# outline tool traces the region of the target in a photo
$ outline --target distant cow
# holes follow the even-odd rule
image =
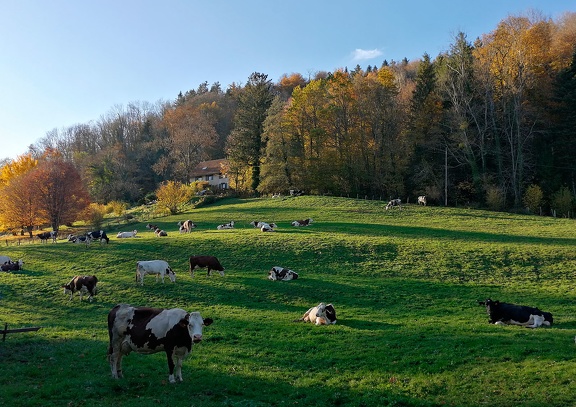
[[[417,202],[419,206],[420,205],[426,206],[427,204],[427,199],[425,195],[421,195],[423,196],[418,196]]]
[[[0,256],[0,265],[7,264],[5,263],[10,263],[14,264],[15,263],[19,265],[19,266],[21,270],[24,263],[22,259],[17,260],[16,262],[12,261],[10,257],[9,256],[1,255]]]
[[[22,270],[23,262],[22,260],[18,260],[16,263],[10,260],[0,265],[0,270],[3,271],[17,271]]]
[[[210,276],[212,270],[218,271],[221,276],[224,276],[224,268],[216,257],[212,256],[191,256],[189,259],[191,276],[194,277],[194,270],[197,268],[207,268],[207,275]]]
[[[478,301],[479,305],[485,306],[489,319],[489,323],[499,325],[507,324],[523,326],[529,328],[536,328],[542,326],[551,326],[553,322],[553,317],[551,313],[542,311],[537,308],[527,306],[523,306],[487,299],[484,301]]]
[[[255,228],[260,228],[265,225],[268,225],[273,228],[276,228],[277,226],[275,223],[271,222],[255,221],[250,222],[250,224]]]
[[[218,225],[217,228],[218,230],[229,229],[235,228],[234,227],[234,221],[230,221],[229,223],[225,224]]]
[[[117,234],[117,238],[132,238],[137,236],[138,231],[136,230],[129,232],[120,232]]]
[[[336,317],[336,313],[335,309],[332,304],[319,303],[316,307],[311,308],[299,319],[293,322],[299,322],[301,321],[314,323],[316,325],[326,325],[335,324],[337,320]]]
[[[314,221],[310,218],[306,219],[293,221],[290,225],[298,227],[303,226],[308,226]]]
[[[189,233],[197,226],[190,220],[185,220],[187,221],[179,222],[178,224],[180,232],[181,233]]]
[[[389,201],[385,208],[387,210],[393,207],[398,207],[396,208],[401,209],[401,199],[393,199]]]
[[[298,274],[295,272],[289,269],[278,266],[273,266],[268,274],[268,279],[275,281],[279,280],[283,281],[287,281],[294,280],[298,278]]]
[[[146,226],[146,228],[153,231],[158,228],[157,225],[155,225],[148,223]]]
[[[203,319],[199,312],[188,312],[182,309],[175,308],[171,309],[135,307],[125,304],[118,304],[108,313],[108,325],[109,339],[108,358],[113,379],[122,377],[122,358],[133,351],[138,353],[149,354],[160,352],[166,352],[169,371],[169,382],[182,381],[182,364],[185,357],[191,352],[193,344],[201,342],[203,335],[203,327],[212,324],[213,320],[209,318]]]
[[[101,242],[99,243],[109,243],[109,239],[105,231],[101,230],[97,231],[92,231],[87,233],[86,236],[87,236],[92,240],[97,240]]]
[[[42,232],[36,235],[41,241],[41,243],[47,243],[47,242],[50,238],[54,244],[56,241],[58,232],[56,231],[49,231],[47,232]]]
[[[68,241],[72,242],[73,243],[80,244],[82,243],[86,245],[89,245],[91,241],[90,237],[83,235],[78,236],[71,234],[69,234],[68,237]]]
[[[166,261],[162,260],[151,260],[149,261],[137,261],[136,278],[136,282],[140,282],[142,286],[144,283],[144,276],[148,274],[155,274],[157,283],[159,275],[163,284],[166,274],[172,282],[175,282],[176,276],[174,272],[170,267]]]
[[[96,276],[76,276],[67,284],[62,286],[65,294],[70,295],[70,299],[71,301],[75,292],[79,292],[80,301],[82,301],[83,294],[88,293],[89,295],[88,299],[91,303],[93,297],[96,293],[96,287],[98,280]]]
[[[158,228],[154,230],[154,232],[157,237],[163,237],[167,236],[167,232]]]

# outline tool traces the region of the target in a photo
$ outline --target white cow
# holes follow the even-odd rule
[[[117,238],[129,238],[136,237],[137,233],[137,230],[134,230],[130,232],[120,232],[117,234]]]
[[[417,202],[419,206],[420,205],[426,206],[427,204],[427,200],[425,195],[421,195],[423,196],[418,196]]]
[[[148,274],[152,274],[156,275],[156,280],[157,282],[160,275],[162,283],[164,283],[164,277],[167,275],[172,282],[175,282],[176,277],[175,274],[166,261],[162,260],[152,260],[148,261],[137,261],[136,282],[140,282],[142,286],[144,283],[144,276]]]
[[[311,308],[299,319],[293,322],[298,322],[302,321],[315,323],[315,325],[326,325],[335,324],[337,320],[336,317],[336,313],[335,309],[332,304],[319,303],[316,307]]]

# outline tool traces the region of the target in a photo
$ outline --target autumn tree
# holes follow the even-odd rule
[[[25,227],[31,235],[32,227],[44,224],[49,224],[53,230],[58,230],[59,226],[76,221],[89,203],[88,194],[78,172],[72,163],[63,160],[56,156],[49,156],[43,158],[33,170],[27,172],[23,175],[14,178],[3,190],[5,198],[1,201],[2,212],[5,224],[14,227]]]
[[[159,207],[167,210],[173,215],[179,213],[184,205],[190,201],[193,191],[191,187],[176,181],[169,181],[164,183],[157,189],[155,193],[157,197]]]

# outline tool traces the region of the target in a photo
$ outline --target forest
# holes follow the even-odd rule
[[[1,207],[4,225],[16,216],[10,202],[20,202],[32,183],[45,192],[28,197],[45,203],[54,200],[54,188],[73,184],[73,207],[80,208],[91,202],[105,204],[112,201],[139,204],[167,180],[189,185],[191,171],[200,161],[227,157],[231,189],[240,196],[257,196],[297,189],[311,194],[414,201],[417,195],[426,195],[432,204],[477,207],[571,216],[576,195],[576,146],[573,140],[576,133],[576,13],[567,12],[555,20],[534,13],[506,17],[491,31],[471,41],[464,32],[456,33],[445,51],[433,58],[425,52],[420,60],[384,61],[378,66],[339,68],[331,72],[321,71],[308,78],[298,73],[285,74],[275,83],[264,73],[254,71],[245,84],[232,84],[227,88],[205,82],[167,102],[135,102],[115,107],[94,121],[49,131],[17,159],[0,162],[0,187],[5,198]],[[52,182],[55,171],[67,182]],[[44,223],[62,222],[44,215]]]

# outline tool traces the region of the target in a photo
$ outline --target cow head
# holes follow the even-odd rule
[[[336,312],[334,306],[331,304],[326,305],[325,303],[320,303],[317,307],[316,319],[317,317],[321,321],[317,320],[316,324],[323,324],[327,325],[336,323]]]
[[[176,279],[176,277],[175,273],[172,269],[168,268],[166,273],[170,280],[170,281],[174,283]]]
[[[202,318],[199,312],[191,312],[179,322],[182,327],[187,327],[190,335],[194,343],[202,342],[202,331],[204,326],[208,326],[214,322],[211,318]]]
[[[494,301],[489,298],[483,301],[478,301],[479,306],[484,306],[486,307],[486,311],[489,317],[489,322],[491,323],[495,323],[498,319],[497,314],[498,316],[498,310],[500,305],[500,301],[496,300],[497,301]]]

